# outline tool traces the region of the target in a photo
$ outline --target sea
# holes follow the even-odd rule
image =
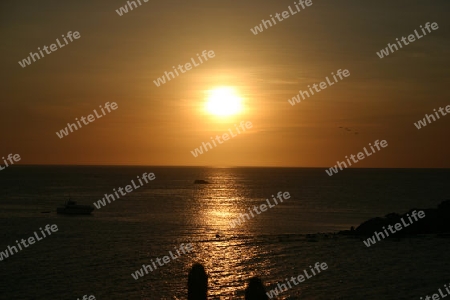
[[[346,169],[329,177],[323,168],[219,168],[193,167],[125,166],[27,166],[13,165],[0,172],[0,252],[16,244],[16,240],[27,239],[46,225],[56,224],[59,231],[0,261],[0,300],[51,299],[73,300],[92,295],[97,299],[123,299],[142,300],[187,298],[187,277],[190,267],[197,262],[204,265],[208,276],[208,299],[243,299],[248,278],[260,276],[269,292],[288,279],[302,274],[317,262],[327,264],[328,269],[279,294],[277,299],[416,299],[433,294],[450,282],[450,238],[428,235],[383,240],[368,248],[360,238],[337,234],[342,230],[348,230],[371,218],[394,212],[403,213],[412,208],[434,208],[441,202],[450,198],[450,169]],[[58,215],[55,209],[70,198],[80,204],[91,205],[120,187],[124,187],[144,173],[154,173],[157,178],[86,216]],[[145,265],[190,242],[193,250],[135,280],[131,275]],[[266,203],[280,192],[288,192],[291,197],[233,227],[229,223],[253,207]],[[205,180],[211,184],[193,184],[196,179]]]

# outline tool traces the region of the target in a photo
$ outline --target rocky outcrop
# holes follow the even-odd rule
[[[367,236],[372,235],[376,232],[381,232],[383,229],[383,225],[386,229],[390,225],[394,226],[397,223],[402,223],[402,220],[410,225],[404,228],[389,237],[397,237],[406,235],[427,234],[445,234],[450,233],[450,200],[445,200],[434,209],[424,209],[414,208],[402,215],[395,213],[390,213],[383,217],[379,217],[373,218],[364,222],[355,229],[348,231],[339,232],[342,234],[349,235],[358,235]],[[416,221],[412,217],[412,211],[420,212],[418,211],[424,211],[425,217]],[[414,221],[410,223],[410,217]]]

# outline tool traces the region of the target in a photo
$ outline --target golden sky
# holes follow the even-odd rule
[[[387,140],[389,146],[354,167],[450,167],[449,117],[445,117],[419,130],[413,124],[439,108],[450,104],[449,82],[450,42],[448,14],[450,4],[447,0],[427,1],[329,1],[312,1],[313,5],[257,35],[249,31],[272,14],[284,12],[294,1],[203,1],[149,1],[120,17],[116,12],[127,1],[25,1],[0,4],[1,57],[0,154],[19,153],[23,164],[151,165],[329,167],[347,155],[356,154],[375,140]],[[242,100],[243,111],[230,117],[219,117],[205,112],[205,92],[223,86],[233,88]],[[397,38],[408,35],[427,22],[438,22],[439,29],[382,59],[375,54]],[[286,101],[313,83],[319,83],[339,69],[348,69],[352,76],[293,106]],[[117,102],[118,109],[60,140],[55,133],[82,116],[86,117],[105,102]],[[22,69],[18,63],[39,47],[48,46],[69,31],[78,31],[82,37]],[[159,87],[152,82],[174,66],[186,63],[204,50],[213,50],[216,56]],[[254,127],[195,158],[190,152],[217,134],[221,135],[242,121],[251,121]]]

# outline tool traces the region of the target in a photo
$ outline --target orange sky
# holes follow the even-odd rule
[[[1,57],[0,156],[18,152],[24,164],[174,165],[330,167],[347,155],[355,154],[377,139],[388,141],[389,147],[358,163],[355,167],[450,167],[449,117],[445,117],[419,130],[412,124],[436,109],[450,104],[449,77],[450,47],[448,14],[450,3],[444,0],[430,1],[314,1],[312,6],[255,36],[249,30],[271,15],[286,10],[294,1],[150,1],[120,17],[115,11],[127,2],[114,0],[97,2],[25,1],[0,4]],[[225,120],[204,112],[206,91],[220,86],[233,86],[243,99],[244,111]],[[351,76],[292,107],[287,101],[310,84],[319,83],[337,69],[349,69]],[[439,29],[383,59],[375,54],[397,38],[408,35],[427,22],[438,22]],[[196,158],[189,152],[217,134],[221,135],[240,121],[252,121],[253,128]],[[118,109],[60,140],[55,133],[82,116],[86,116],[107,101],[118,103]],[[39,48],[50,44],[67,31],[78,31],[82,37],[24,68],[17,63]],[[214,50],[215,57],[159,87],[152,82],[176,65],[188,62],[204,50]],[[338,127],[349,127],[351,132]]]

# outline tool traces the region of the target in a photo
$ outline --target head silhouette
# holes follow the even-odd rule
[[[207,275],[202,264],[196,263],[192,267],[189,273],[188,278],[188,300],[207,300],[207,294],[208,280]]]
[[[246,288],[245,293],[245,300],[268,300],[268,297],[266,293],[264,285],[260,278],[256,277],[252,277],[249,281],[248,287]]]

